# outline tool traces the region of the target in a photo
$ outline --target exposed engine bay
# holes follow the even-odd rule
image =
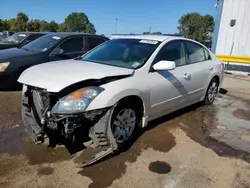
[[[115,106],[108,107],[101,109],[92,110],[81,113],[69,114],[56,114],[51,112],[53,107],[62,97],[75,90],[78,85],[74,85],[65,89],[58,93],[47,92],[46,90],[30,86],[25,86],[26,88],[23,94],[22,101],[22,114],[25,127],[33,141],[38,144],[43,143],[45,138],[48,137],[50,146],[54,146],[58,144],[64,144],[65,142],[74,144],[84,137],[89,137],[92,139],[96,153],[92,160],[86,161],[82,166],[87,166],[112,153],[119,149],[111,129],[111,116]],[[101,84],[93,81],[92,85],[95,84]],[[116,80],[123,77],[115,78]]]

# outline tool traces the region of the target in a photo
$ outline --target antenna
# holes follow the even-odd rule
[[[115,26],[115,34],[117,34],[117,23],[118,19],[116,17]]]

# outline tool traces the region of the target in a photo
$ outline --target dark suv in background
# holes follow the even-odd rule
[[[12,48],[16,47],[19,48],[23,46],[40,37],[48,33],[36,32],[18,32],[0,41],[0,50],[5,49]]]
[[[102,36],[82,33],[70,33],[50,33],[39,38],[20,48],[13,48],[4,50],[0,50],[0,89],[2,90],[11,89],[16,87],[18,77],[24,70],[32,66],[51,61],[61,60],[68,59],[72,59],[82,55],[93,48],[110,39]]]

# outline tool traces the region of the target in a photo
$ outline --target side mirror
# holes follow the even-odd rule
[[[162,60],[153,65],[153,69],[157,71],[164,70],[172,70],[176,68],[176,65],[174,61],[168,61]]]
[[[62,56],[64,54],[64,50],[60,48],[56,48],[56,50],[55,48],[52,54],[56,56]]]

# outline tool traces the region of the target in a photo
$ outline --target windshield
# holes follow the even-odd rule
[[[44,52],[51,48],[53,46],[60,41],[61,37],[60,37],[53,35],[45,35],[41,37],[40,37],[37,39],[31,42],[26,45],[23,46],[22,49],[32,51],[40,52]]]
[[[26,37],[27,37],[27,34],[23,33],[18,33],[14,34],[4,39],[2,42],[7,43],[12,43],[17,44],[18,43]]]
[[[107,42],[99,46],[83,56],[82,60],[88,61],[96,63],[105,64],[113,66],[123,67],[126,68],[135,69],[140,67],[144,65],[144,64],[148,59],[154,51],[159,44],[159,43],[160,42],[151,40],[129,39],[115,39]]]

